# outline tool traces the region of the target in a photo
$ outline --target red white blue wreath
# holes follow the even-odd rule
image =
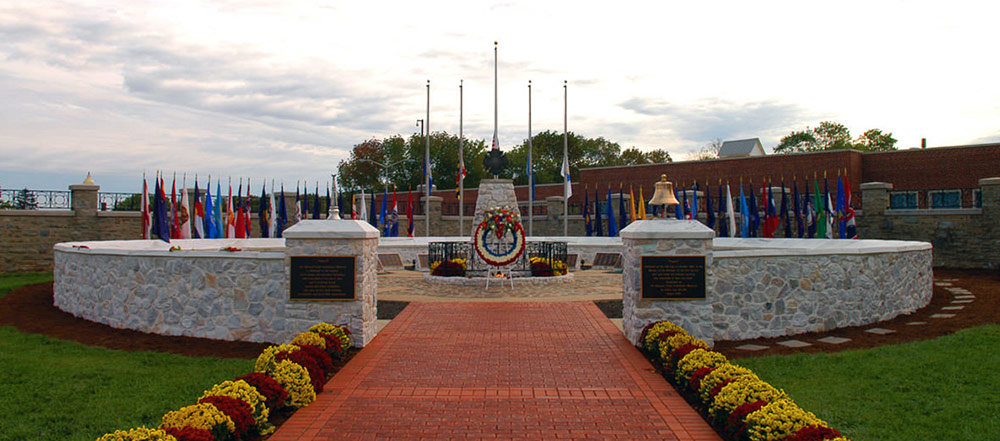
[[[490,265],[497,266],[505,266],[514,262],[522,255],[526,246],[525,233],[519,221],[519,219],[511,219],[504,229],[498,231],[495,227],[495,223],[484,221],[480,223],[475,232],[473,238],[473,244],[476,252],[483,261]],[[510,246],[496,251],[490,249],[485,245],[490,234],[496,234],[499,239],[509,234],[513,237]],[[491,219],[494,217],[488,214],[486,219]]]

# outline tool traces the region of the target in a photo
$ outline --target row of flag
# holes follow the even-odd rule
[[[719,205],[717,213],[712,204],[711,190],[707,184],[704,190],[706,206],[704,211],[707,227],[715,229],[718,223],[719,237],[756,237],[773,238],[783,226],[784,238],[825,238],[858,239],[849,181],[845,186],[845,178],[838,176],[835,196],[829,189],[829,181],[824,177],[822,192],[818,178],[813,180],[813,191],[811,195],[806,180],[804,192],[800,193],[797,182],[793,182],[792,194],[787,194],[785,184],[782,180],[780,193],[776,194],[772,186],[762,187],[760,206],[751,182],[746,194],[741,181],[739,191],[739,213],[747,213],[741,216],[737,227],[732,192],[728,183],[723,187],[720,182],[718,197]],[[587,236],[617,236],[621,228],[636,219],[646,219],[645,203],[638,204],[638,213],[636,209],[634,190],[629,188],[630,198],[628,211],[624,199],[623,188],[620,183],[619,192],[618,223],[611,203],[612,191],[608,188],[606,202],[600,201],[600,193],[595,188],[594,209],[590,208],[589,191],[585,190],[583,214]],[[680,203],[673,208],[676,219],[699,220],[698,187],[696,182],[689,191],[675,189],[675,196]],[[645,201],[640,187],[638,201]],[[795,228],[792,227],[792,217],[795,218]],[[654,216],[658,207],[653,206]],[[602,222],[602,212],[606,220]]]

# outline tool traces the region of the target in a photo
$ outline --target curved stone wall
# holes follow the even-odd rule
[[[874,323],[912,312],[929,303],[932,295],[931,251],[929,246],[906,250],[852,254],[814,254],[778,255],[777,250],[758,250],[749,256],[747,252],[715,252],[708,289],[712,292],[714,336],[716,340],[736,340],[787,335]]]

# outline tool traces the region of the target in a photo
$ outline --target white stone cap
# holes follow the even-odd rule
[[[652,220],[642,220],[633,222],[624,229],[620,231],[620,236],[624,239],[713,239],[715,235],[714,231],[698,221],[690,220],[666,219],[654,219]]]
[[[485,184],[511,184],[513,183],[513,179],[503,179],[497,178],[499,179],[483,179],[480,181],[480,185]]]
[[[82,190],[87,191],[85,190],[98,191],[100,188],[100,186],[95,184],[74,184],[69,186],[69,190]]]
[[[862,240],[840,239],[787,239],[749,238],[716,238],[713,245],[715,258],[740,257],[797,256],[844,254],[851,255],[890,253],[932,250],[932,245],[926,242],[912,241],[880,240],[866,239]]]
[[[979,185],[981,186],[992,185],[1000,185],[1000,177],[992,177],[988,178],[983,178],[979,180]]]
[[[881,182],[870,182],[866,183],[862,183],[860,186],[860,190],[882,189],[891,190],[893,189],[893,184],[889,183]]]
[[[349,239],[357,239],[378,238],[380,235],[379,231],[366,222],[358,220],[304,220],[299,222],[287,229],[282,234],[285,239],[334,239],[338,238]]]
[[[53,250],[70,253],[128,256],[191,257],[195,258],[216,257],[234,258],[281,259],[285,258],[284,247],[284,239],[278,238],[271,239],[254,238],[250,239],[173,239],[168,243],[157,239],[149,240],[128,240],[72,242],[56,243]],[[240,249],[240,252],[230,252],[221,250],[228,247]],[[179,251],[168,251],[173,247],[180,247]]]

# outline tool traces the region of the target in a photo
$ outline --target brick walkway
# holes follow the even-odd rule
[[[298,411],[272,436],[272,441],[291,440],[577,440],[719,440],[716,434],[650,365],[591,301],[559,303],[411,303],[376,339],[349,362],[328,384],[315,403]]]

